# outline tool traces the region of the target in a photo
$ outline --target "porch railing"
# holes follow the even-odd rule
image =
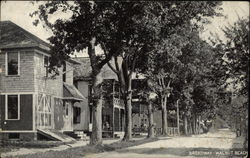
[[[120,106],[123,107],[124,105],[124,103],[122,99],[116,98],[114,96],[113,100],[113,104],[116,106]]]

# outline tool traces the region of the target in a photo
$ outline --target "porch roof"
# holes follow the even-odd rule
[[[63,91],[63,99],[68,100],[72,100],[81,101],[85,99],[86,99],[74,85],[71,85],[67,83],[63,83],[63,88],[64,86]]]

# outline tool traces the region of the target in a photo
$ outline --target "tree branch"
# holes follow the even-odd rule
[[[118,74],[118,71],[114,68],[110,62],[109,60],[107,63],[108,65],[114,73]],[[103,45],[103,50],[106,58],[108,58],[107,50],[106,49],[105,45]]]
[[[136,59],[135,57],[132,62],[132,67],[130,71],[129,76],[131,76],[134,71],[135,67]]]

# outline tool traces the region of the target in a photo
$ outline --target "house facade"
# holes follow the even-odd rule
[[[102,114],[103,132],[103,137],[123,137],[124,133],[125,117],[124,104],[121,98],[116,74],[107,66],[109,65],[104,65],[101,71],[101,74],[103,78],[103,86],[104,94]],[[90,79],[91,71],[91,67],[89,58],[82,57],[73,59],[81,62],[81,65],[77,66],[74,72],[74,84],[83,95],[85,99],[80,103],[76,103],[78,107],[82,107],[80,111],[81,111],[79,122],[74,124],[74,129],[76,130],[83,131],[89,134],[92,132],[92,108],[93,102],[91,96],[92,96],[91,77]]]
[[[147,91],[143,88],[147,87],[147,81],[144,79],[133,79],[132,82],[133,95],[132,98],[132,130],[134,135],[141,134],[147,134],[148,130],[149,123],[148,116],[148,104],[146,96],[142,91]],[[167,131],[168,135],[178,135],[177,118],[177,107],[173,106],[168,106],[167,109],[167,122],[168,126]],[[155,131],[157,135],[160,135],[162,131],[162,113],[161,106],[154,104],[153,113],[153,120]],[[181,122],[183,121],[179,121],[179,123]]]
[[[73,66],[78,62],[71,60],[67,61],[62,68],[58,69],[61,73],[57,76],[48,72],[48,68],[50,55],[50,45],[17,25],[9,21],[0,21],[0,28],[1,35],[0,44],[0,116],[0,131],[1,139],[37,140],[39,133],[44,133],[50,136],[50,132],[45,131],[59,131],[57,132],[73,131],[73,103],[82,101],[84,97],[81,94],[73,85]]]

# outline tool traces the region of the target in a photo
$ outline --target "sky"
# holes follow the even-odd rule
[[[5,1],[7,2],[2,1],[0,9],[1,9],[0,20],[2,21],[9,20],[15,23],[23,28],[28,31],[42,39],[48,42],[46,39],[52,35],[52,32],[42,27],[42,25],[35,26],[31,23],[35,20],[28,15],[31,13],[36,9],[38,5],[37,4],[33,5],[31,2],[27,1]],[[223,34],[221,30],[221,29],[229,24],[233,24],[238,18],[239,17],[244,17],[249,16],[249,2],[245,1],[223,1],[222,7],[223,9],[222,14],[226,16],[228,18],[222,17],[216,17],[212,19],[211,20],[211,24],[204,26],[204,32],[201,33],[201,37],[206,40],[207,38],[211,36],[210,32],[219,34],[219,37],[223,38]],[[80,56],[85,56],[86,52],[81,53],[83,54],[77,55]],[[98,47],[96,51],[101,51]]]

